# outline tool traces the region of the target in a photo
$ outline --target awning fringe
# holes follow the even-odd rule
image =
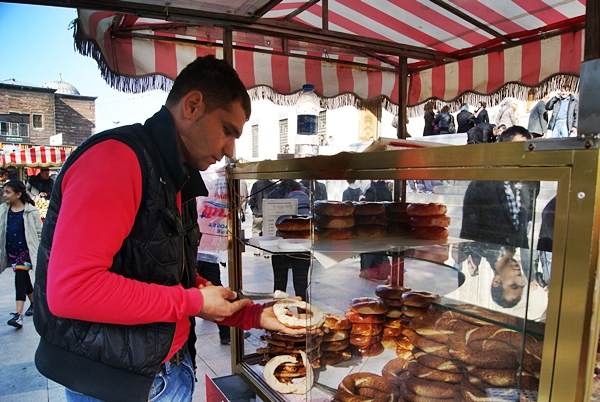
[[[109,86],[119,91],[129,93],[141,93],[146,91],[157,90],[170,91],[173,83],[172,79],[160,74],[156,74],[139,77],[131,77],[113,72],[103,55],[101,49],[95,41],[86,35],[81,26],[79,19],[75,19],[70,25],[74,30],[74,47],[80,54],[91,57],[97,62],[101,75]],[[437,111],[447,104],[452,112],[457,111],[463,103],[475,106],[480,100],[486,102],[488,107],[492,107],[498,104],[507,97],[527,100],[529,91],[532,87],[511,81],[492,94],[482,94],[471,92],[465,92],[453,100],[445,101],[435,98],[431,98],[417,105],[411,105],[407,107],[407,117],[423,116],[424,112],[425,103],[432,102]],[[321,107],[325,109],[335,109],[347,106],[353,106],[359,109],[367,109],[378,115],[379,106],[394,115],[398,114],[399,106],[383,95],[368,99],[363,99],[352,93],[345,93],[329,98],[321,97]],[[287,95],[282,94],[267,86],[259,86],[247,89],[252,100],[269,100],[278,106],[291,106],[295,105],[300,92]],[[572,75],[558,74],[548,78],[535,87],[537,100],[546,92],[557,91],[564,84],[570,85],[572,92],[579,93],[579,77]]]
[[[545,93],[560,90],[561,86],[566,84],[570,86],[573,93],[579,93],[579,77],[572,75],[562,74],[558,74],[548,78],[536,86],[533,87],[514,82],[508,83],[504,85],[495,92],[487,95],[471,92],[465,92],[458,97],[449,101],[445,101],[435,98],[431,98],[417,105],[407,107],[407,113],[408,117],[416,117],[424,115],[424,106],[429,102],[433,103],[434,109],[439,110],[444,106],[449,106],[451,112],[455,112],[459,110],[462,104],[466,103],[472,106],[476,106],[479,101],[486,102],[488,108],[494,107],[502,102],[506,98],[513,98],[527,101],[529,92],[533,88],[535,91],[535,99],[541,99]]]
[[[101,49],[95,41],[87,36],[84,31],[78,18],[71,22],[70,28],[74,29],[73,35],[74,41],[74,48],[81,54],[93,58],[97,63],[102,77],[110,87],[122,92],[131,93],[141,93],[146,91],[157,90],[170,91],[173,83],[173,80],[163,75],[157,74],[140,77],[129,77],[113,72],[103,55]]]

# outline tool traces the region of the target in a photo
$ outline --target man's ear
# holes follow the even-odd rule
[[[182,101],[183,113],[183,118],[194,120],[203,115],[205,111],[205,106],[203,100],[203,94],[199,91],[191,91],[185,95]]]
[[[501,282],[500,277],[497,275],[495,275],[492,281],[492,287],[499,287]]]

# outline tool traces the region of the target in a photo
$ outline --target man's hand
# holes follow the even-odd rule
[[[252,303],[251,300],[245,299],[233,301],[237,296],[235,292],[228,288],[224,288],[220,286],[206,286],[198,290],[203,294],[203,308],[197,316],[204,319],[219,322],[228,317],[248,305]]]
[[[260,325],[263,329],[282,332],[288,334],[296,335],[297,334],[306,334],[307,332],[313,334],[318,334],[323,332],[319,329],[308,331],[304,328],[296,329],[288,327],[281,323],[277,318],[273,310],[273,305],[277,302],[270,302],[265,304],[260,317]],[[299,314],[299,318],[306,318],[306,314]],[[294,297],[291,299],[301,300],[301,297]]]

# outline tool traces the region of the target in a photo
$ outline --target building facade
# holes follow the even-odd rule
[[[52,145],[75,146],[79,144],[95,132],[95,101],[96,97],[82,96],[76,88],[61,79],[47,84],[42,87],[10,79],[0,82],[0,143],[28,146],[43,145]]]

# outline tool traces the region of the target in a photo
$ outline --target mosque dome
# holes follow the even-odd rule
[[[71,84],[67,82],[62,80],[62,76],[63,75],[59,74],[59,80],[57,81],[50,82],[45,85],[48,88],[56,89],[56,93],[61,94],[76,95],[80,95],[80,92]]]

